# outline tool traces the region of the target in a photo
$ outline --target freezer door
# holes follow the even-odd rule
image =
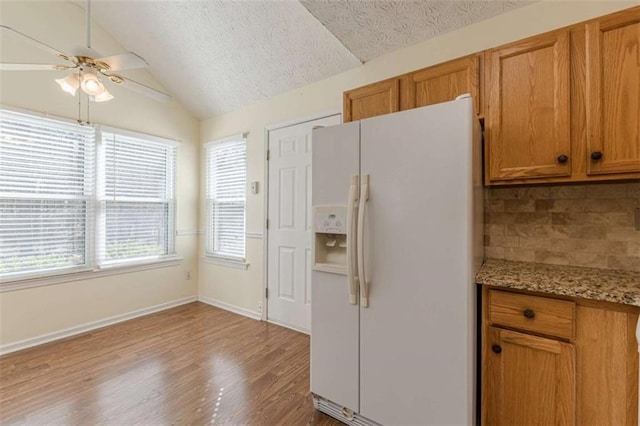
[[[369,283],[368,307],[361,306],[360,379],[360,414],[379,423],[391,425],[472,425],[474,417],[474,291],[472,267],[472,199],[473,195],[472,174],[473,107],[472,99],[465,99],[361,121],[361,177],[369,176],[369,198],[365,210],[364,265]]]
[[[359,311],[357,305],[351,304],[349,286],[346,275],[313,270],[312,274],[311,289],[311,392],[357,412],[359,408],[359,376],[358,372],[359,352]],[[343,125],[323,128],[314,130],[313,138],[312,171],[312,205],[346,206],[353,177],[358,175],[359,161],[359,122],[354,122]],[[355,239],[348,235],[348,243]]]

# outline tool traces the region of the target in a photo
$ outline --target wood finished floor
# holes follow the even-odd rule
[[[141,424],[154,425],[175,424],[212,425],[341,425],[336,421],[314,410],[309,391],[309,336],[271,324],[256,321],[196,302],[56,342],[0,357],[0,424],[61,424],[84,425],[104,424],[117,425]]]

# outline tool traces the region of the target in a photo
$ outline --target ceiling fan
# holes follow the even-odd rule
[[[114,98],[102,81],[107,80],[114,84],[119,85],[156,100],[166,102],[171,99],[169,95],[114,72],[149,67],[145,59],[132,52],[105,57],[99,57],[91,47],[91,23],[90,0],[87,0],[86,15],[87,47],[76,49],[75,55],[66,54],[40,41],[6,25],[0,25],[1,30],[17,36],[21,39],[55,56],[65,62],[58,64],[0,63],[0,71],[26,71],[41,70],[72,71],[68,76],[55,80],[64,91],[74,97],[79,88],[85,93],[92,102],[103,102]]]

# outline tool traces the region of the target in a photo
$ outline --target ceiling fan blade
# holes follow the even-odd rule
[[[39,48],[63,59],[70,61],[70,56],[65,54],[54,48],[27,35],[8,26],[4,25],[0,25],[0,30],[8,31],[15,34],[19,36],[29,43]]]
[[[133,52],[126,53],[100,58],[95,59],[96,62],[103,62],[109,65],[109,70],[115,71],[145,68],[149,66],[146,60]]]
[[[75,67],[70,66],[49,64],[37,64],[15,63],[0,63],[0,71],[21,71],[44,70],[67,70]]]
[[[116,75],[110,75],[102,72],[103,75],[109,78],[109,80],[118,85],[123,86],[131,90],[153,99],[163,102],[169,102],[172,98],[167,94],[165,93],[133,80]]]

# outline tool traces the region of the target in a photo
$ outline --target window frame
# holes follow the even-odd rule
[[[176,258],[177,201],[176,197],[177,183],[177,165],[178,161],[177,150],[179,142],[154,136],[107,126],[96,126],[96,178],[95,201],[96,205],[94,211],[95,216],[94,237],[94,253],[93,258],[96,270],[112,269],[123,266],[138,265],[143,265],[159,261]],[[101,250],[106,238],[106,201],[124,202],[115,200],[109,200],[105,193],[105,178],[104,173],[106,169],[105,161],[106,157],[104,144],[103,133],[108,133],[155,145],[164,145],[173,149],[173,168],[167,190],[172,196],[155,202],[167,203],[167,207],[169,211],[167,219],[167,237],[168,253],[155,256],[146,256],[134,258],[110,260],[103,259],[105,254]],[[105,223],[105,226],[97,226],[98,223]]]
[[[204,253],[203,260],[205,263],[234,268],[239,269],[247,269],[249,265],[246,260],[246,239],[247,201],[247,180],[248,176],[247,139],[248,132],[238,134],[208,142],[203,145],[204,153],[205,185],[205,213],[206,217],[205,230]],[[209,152],[226,144],[242,142],[244,146],[245,154],[245,181],[243,191],[244,195],[243,200],[244,231],[242,237],[244,241],[243,247],[244,251],[243,256],[232,256],[216,253],[209,249],[214,245],[213,237],[214,231],[211,225],[213,212],[211,208],[213,199],[209,197],[209,190],[210,180],[212,177],[209,162]]]
[[[31,120],[37,125],[45,126],[48,121],[58,122],[55,128],[63,129],[65,126],[78,127],[78,134],[85,133],[93,133],[93,136],[88,136],[89,140],[86,146],[91,150],[90,154],[83,158],[84,162],[83,173],[89,169],[90,176],[83,181],[84,195],[71,197],[58,194],[35,193],[33,197],[28,197],[20,193],[16,193],[15,199],[40,201],[47,200],[69,201],[74,200],[83,202],[85,223],[84,232],[84,263],[76,265],[8,273],[4,275],[0,273],[0,292],[3,287],[3,283],[13,282],[36,278],[86,272],[92,270],[94,266],[92,255],[92,223],[95,195],[95,173],[96,169],[95,158],[95,133],[90,131],[84,131],[77,121],[19,108],[11,107],[0,104],[0,113],[6,113],[26,116],[25,121]]]
[[[87,126],[93,128],[93,169],[91,194],[86,201],[86,209],[87,223],[85,230],[85,251],[86,261],[84,265],[73,267],[26,271],[3,276],[0,273],[0,292],[12,291],[16,290],[90,279],[119,274],[160,268],[177,266],[181,264],[182,258],[178,256],[176,251],[177,215],[178,149],[180,145],[180,141],[118,128],[94,124]],[[144,140],[154,143],[160,143],[174,147],[174,165],[172,174],[171,191],[173,196],[169,202],[168,230],[167,231],[169,254],[152,257],[138,258],[105,264],[99,264],[97,251],[99,227],[98,222],[100,207],[98,188],[103,178],[104,170],[104,158],[100,158],[99,147],[101,140],[101,131],[106,131]],[[57,121],[67,124],[73,124],[78,125],[77,121],[68,118],[0,104],[0,112],[4,111],[26,115],[34,119],[40,119]]]

